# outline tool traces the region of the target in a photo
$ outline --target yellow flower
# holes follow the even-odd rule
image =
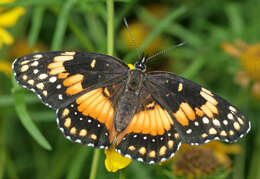
[[[12,44],[14,40],[10,33],[4,28],[10,27],[15,25],[19,17],[23,15],[25,13],[25,9],[21,7],[15,7],[17,8],[7,9],[1,8],[0,11],[0,49],[4,43],[5,44],[9,45]],[[10,0],[0,0],[0,4],[3,3],[13,2]]]
[[[113,144],[110,148],[105,150],[106,157],[105,161],[105,165],[106,169],[110,172],[115,172],[123,168],[124,168],[130,164],[131,160],[131,159],[124,157],[119,153],[115,151],[115,145]]]
[[[46,51],[46,47],[39,42],[37,42],[34,46],[30,47],[29,46],[27,39],[21,39],[17,41],[16,41],[12,47],[10,49],[9,53],[11,58],[15,59],[15,58],[28,54],[33,53],[37,51]],[[20,50],[17,50],[18,49]]]
[[[32,53],[36,51],[44,51],[47,49],[44,46],[39,43],[35,44],[34,46],[30,48],[28,45],[28,44],[27,40],[23,39],[24,40],[20,40],[16,41],[14,45],[9,50],[9,57],[10,59],[14,59],[18,57],[22,56],[26,54]],[[11,72],[11,62],[2,60],[1,62],[0,60],[0,72],[2,72],[7,76],[9,77]],[[20,50],[17,50],[18,49]]]
[[[249,85],[251,80],[253,81],[252,92],[255,97],[259,99],[260,99],[260,87],[259,89],[260,81],[260,43],[258,43],[250,45],[240,40],[237,40],[233,43],[223,42],[221,45],[222,49],[227,53],[231,55],[240,60],[241,64],[244,69],[243,71],[239,71],[236,76],[235,81],[239,84],[245,87],[249,87]]]
[[[146,25],[141,23],[135,22],[128,25],[135,39],[137,46],[140,47],[147,37],[151,31],[152,29],[150,28]],[[152,40],[152,42],[146,47],[145,52],[151,54],[152,54],[159,51],[162,47],[163,42],[162,38],[158,37],[157,37]],[[126,28],[121,31],[121,38],[122,38],[124,43],[126,43],[127,47],[132,48],[130,49],[135,49],[130,35],[129,34],[127,29]]]
[[[196,146],[182,145],[180,150],[174,158],[175,162],[173,168],[173,174],[180,176],[185,176],[189,178],[194,178],[207,175],[208,176],[213,174],[220,168],[228,170],[231,166],[231,160],[227,154],[238,154],[241,150],[238,144],[233,144],[229,145],[221,143],[217,141],[212,142],[208,143],[201,146]]]
[[[2,61],[0,59],[0,72],[3,72],[6,76],[10,76],[11,70],[11,63],[10,62]]]
[[[129,24],[129,28],[135,39],[137,46],[140,47],[145,40],[152,31],[153,27],[150,27],[149,25],[141,23],[134,21],[135,22]],[[150,13],[159,19],[162,18],[168,14],[169,8],[165,5],[160,4],[162,3],[155,3],[145,7],[145,9]],[[163,46],[165,42],[163,38],[159,36],[155,38],[150,43],[145,49],[145,52],[149,54],[153,54],[163,49]],[[120,33],[121,38],[128,48],[133,49],[135,49],[135,46],[134,46],[130,35],[129,34],[127,29],[125,27]]]
[[[131,70],[134,69],[134,65],[130,64],[128,64],[128,66]]]
[[[108,149],[105,150],[106,157],[105,161],[105,165],[106,169],[110,172],[116,172],[121,169],[125,168],[127,166],[131,163],[131,159],[124,157],[119,153],[115,151],[115,146],[113,143],[112,146]],[[128,64],[128,66],[130,69],[134,69],[134,66],[132,64]]]

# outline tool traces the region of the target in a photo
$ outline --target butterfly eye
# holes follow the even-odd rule
[[[136,62],[134,65],[135,69],[138,69],[144,72],[146,69],[146,65],[145,64],[140,62]]]

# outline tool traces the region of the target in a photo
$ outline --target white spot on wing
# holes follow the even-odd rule
[[[38,69],[34,69],[33,73],[36,74],[40,71]]]
[[[57,79],[58,78],[54,76],[50,78],[49,77],[49,82],[54,83]]]
[[[38,66],[39,62],[38,61],[34,61],[34,62],[30,65],[35,67]]]
[[[49,75],[43,73],[41,74],[37,77],[41,80],[43,80],[47,78],[48,76]]]
[[[202,120],[204,124],[208,124],[209,123],[209,119],[208,118],[204,116],[202,119]]]
[[[59,94],[58,97],[59,100],[63,100],[63,98],[62,94]]]
[[[192,129],[188,129],[186,132],[187,134],[191,134],[192,133]]]
[[[227,119],[233,120],[234,118],[233,114],[232,113],[228,113],[227,117],[229,118]]]

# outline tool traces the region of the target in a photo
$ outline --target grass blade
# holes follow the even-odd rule
[[[43,16],[45,9],[45,7],[43,6],[38,6],[40,7],[36,7],[33,12],[32,17],[33,15],[32,20],[32,24],[29,35],[29,46],[32,47],[34,45],[38,38],[41,28]]]
[[[56,26],[52,43],[51,48],[51,50],[59,50],[61,47],[65,33],[68,21],[68,18],[70,11],[74,4],[77,0],[67,0],[61,10],[61,12],[59,16],[58,17],[57,25]]]

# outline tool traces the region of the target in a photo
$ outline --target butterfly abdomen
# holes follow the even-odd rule
[[[139,102],[139,98],[141,86],[143,82],[144,77],[144,73],[139,70],[130,70],[129,73],[126,85],[123,94],[119,99],[117,105],[117,109],[118,107],[115,117],[115,126],[117,131],[120,132],[124,130],[128,125],[133,116],[136,112]]]

